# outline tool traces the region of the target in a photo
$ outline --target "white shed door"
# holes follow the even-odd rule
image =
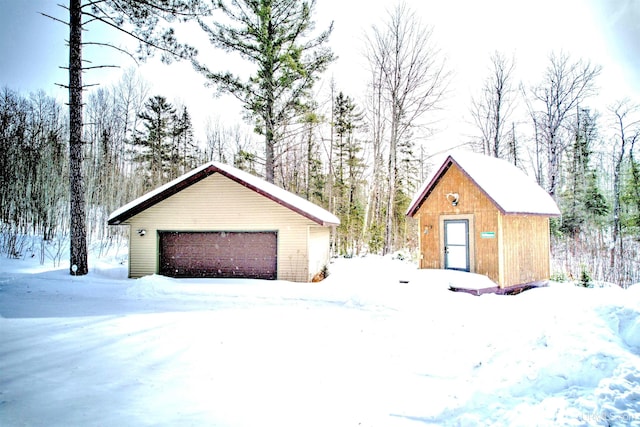
[[[444,235],[445,269],[453,269],[457,270],[470,271],[469,254],[469,221],[464,218],[459,220],[444,220]]]

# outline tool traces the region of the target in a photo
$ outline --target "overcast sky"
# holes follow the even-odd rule
[[[448,103],[450,122],[454,123],[468,113],[465,105],[486,77],[489,67],[489,55],[496,50],[515,57],[517,79],[526,84],[533,84],[540,80],[550,53],[563,51],[575,59],[582,58],[603,66],[603,72],[598,82],[605,103],[627,96],[640,102],[640,0],[548,0],[526,1],[500,0],[464,0],[453,2],[438,0],[408,0],[408,4],[425,24],[433,27],[433,37],[445,56],[453,75]],[[58,68],[65,65],[68,55],[65,44],[68,30],[64,25],[41,16],[41,12],[65,19],[65,11],[56,5],[60,0],[0,0],[0,85],[25,93],[42,89],[66,102],[66,91],[56,88],[55,83],[66,83],[66,71]],[[338,88],[356,99],[362,96],[368,73],[362,56],[364,32],[374,24],[381,24],[387,16],[386,10],[395,3],[383,0],[317,0],[315,20],[318,32],[333,21],[335,28],[329,43],[339,58],[326,75],[335,78]],[[224,116],[235,110],[226,108],[229,100],[213,100],[213,90],[203,88],[204,81],[186,64],[160,65],[153,60],[139,71],[154,85],[153,92],[184,103],[193,114],[195,128],[202,130],[205,116]],[[123,55],[103,50],[86,52],[95,62],[116,63],[126,68],[136,65]],[[117,80],[122,70],[92,72],[85,75],[85,83],[103,83]],[[118,39],[113,32],[101,33],[94,29],[87,37]],[[223,66],[229,62],[217,54],[210,62],[212,68],[217,61]],[[603,110],[606,105],[596,106]]]

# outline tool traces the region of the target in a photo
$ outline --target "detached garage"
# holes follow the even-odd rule
[[[329,247],[331,227],[339,224],[339,219],[319,206],[250,174],[230,166],[212,161],[133,201],[114,212],[107,221],[111,225],[126,225],[130,227],[129,250],[129,277],[134,278],[152,274],[159,274],[175,277],[247,278],[288,280],[302,282],[310,281],[328,262],[330,254]]]

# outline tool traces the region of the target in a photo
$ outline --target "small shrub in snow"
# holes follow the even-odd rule
[[[563,272],[555,272],[551,275],[550,280],[552,281],[562,283],[567,282],[568,279],[566,274]]]
[[[10,258],[18,259],[22,257],[25,249],[28,243],[28,239],[26,235],[19,233],[7,224],[0,229],[0,252],[7,255]]]
[[[413,257],[410,251],[406,250],[398,250],[392,255],[392,259],[396,260],[405,261],[411,261],[415,259],[414,255]]]
[[[580,275],[580,279],[578,283],[581,286],[587,288],[593,287],[592,279],[590,274],[588,270],[586,268],[583,264]]]
[[[62,257],[69,251],[69,237],[64,235],[59,235],[49,240],[41,239],[40,242],[40,265],[44,264],[46,260],[51,260],[56,268],[60,266]]]

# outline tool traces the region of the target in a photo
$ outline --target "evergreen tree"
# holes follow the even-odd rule
[[[355,127],[354,120],[354,115],[355,105],[351,99],[340,92],[336,98],[334,105],[334,110],[333,114],[334,120],[334,129],[336,138],[334,141],[334,154],[335,152],[334,167],[335,180],[334,187],[340,200],[344,197],[346,184],[345,173],[349,156],[348,149],[353,133]]]
[[[419,161],[414,151],[415,146],[411,133],[406,138],[398,142],[398,170],[396,175],[396,179],[394,201],[394,235],[398,242],[406,242],[411,233],[407,228],[407,218],[405,214],[411,200],[412,195],[420,184],[419,179],[419,171],[420,173]]]
[[[145,110],[138,115],[143,122],[144,131],[138,132],[133,142],[135,149],[133,160],[143,165],[146,179],[145,186],[149,189],[168,181],[172,174],[173,167],[171,162],[175,153],[173,136],[174,124],[177,120],[175,108],[162,96],[152,96],[145,104]]]
[[[362,120],[362,115],[356,111],[356,106],[351,98],[340,92],[336,98],[334,105],[334,129],[336,138],[334,142],[334,151],[336,158],[334,162],[335,183],[333,187],[335,191],[335,209],[342,222],[338,228],[338,250],[344,254],[352,254],[359,251],[361,245],[362,233],[364,226],[364,207],[360,195],[362,184],[362,176],[364,165],[361,155],[362,148],[360,143],[355,136],[355,132]]]
[[[304,135],[306,150],[306,176],[304,194],[306,199],[318,204],[323,205],[324,197],[324,190],[326,183],[326,179],[322,170],[322,162],[320,158],[319,146],[314,136],[316,128],[324,119],[315,111],[316,103],[312,102],[303,118],[303,122],[305,127]]]
[[[637,234],[640,232],[640,161],[637,160],[634,154],[635,145],[639,137],[631,138],[631,144],[630,148],[626,178],[623,182],[622,201],[625,207],[623,224],[625,228]]]
[[[183,106],[180,115],[176,116],[173,123],[172,135],[173,139],[173,150],[171,162],[172,170],[171,178],[177,177],[198,166],[200,155],[198,147],[194,140],[193,127],[190,115],[185,105]]]
[[[606,201],[598,186],[598,177],[597,172],[591,165],[593,146],[598,137],[597,121],[595,116],[587,109],[578,109],[573,141],[568,151],[567,180],[567,185],[564,192],[561,205],[563,211],[562,222],[560,226],[560,231],[573,235],[579,234],[586,224],[592,225],[608,213],[608,209]]]
[[[200,19],[200,25],[214,45],[230,52],[236,52],[257,67],[255,73],[246,80],[229,72],[214,71],[201,62],[193,60],[194,67],[202,73],[223,92],[232,94],[241,101],[244,107],[255,120],[257,132],[265,136],[265,163],[266,181],[274,182],[275,156],[275,147],[280,137],[279,132],[283,125],[291,122],[291,117],[297,114],[301,100],[312,87],[319,74],[325,70],[334,57],[330,49],[324,46],[331,32],[332,26],[315,38],[307,38],[313,28],[312,13],[316,1],[278,0],[236,0],[229,2],[219,0],[216,4],[225,17],[215,20],[209,25]]]
[[[88,273],[88,259],[86,235],[85,185],[82,171],[83,161],[82,151],[83,105],[82,97],[83,91],[82,73],[83,69],[82,58],[82,31],[83,27],[82,18],[82,0],[70,0],[69,7],[69,81],[68,85],[69,95],[69,171],[70,215],[70,275],[84,275]]]
[[[241,149],[234,156],[234,166],[239,169],[243,170],[252,174],[257,175],[256,167],[257,163],[257,158],[256,154],[245,150]]]
[[[83,30],[87,30],[90,24],[101,24],[130,36],[139,42],[139,55],[142,59],[155,51],[161,51],[163,60],[168,63],[173,59],[191,57],[197,53],[192,47],[178,43],[173,28],[167,28],[160,24],[178,19],[185,21],[210,10],[198,0],[148,0],[144,1],[130,0],[112,0],[94,1],[70,0],[67,8],[69,15],[68,23],[69,29],[69,60],[68,64],[69,78],[67,88],[69,93],[69,166],[70,222],[70,275],[84,275],[88,273],[85,197],[85,185],[83,171],[82,135],[83,127],[83,91],[86,87],[83,83],[83,71],[101,66],[85,66],[82,47],[88,44],[107,46],[123,52],[119,47],[106,43],[83,41]],[[134,29],[127,29],[125,24],[130,24]],[[65,20],[52,18],[60,23]]]

